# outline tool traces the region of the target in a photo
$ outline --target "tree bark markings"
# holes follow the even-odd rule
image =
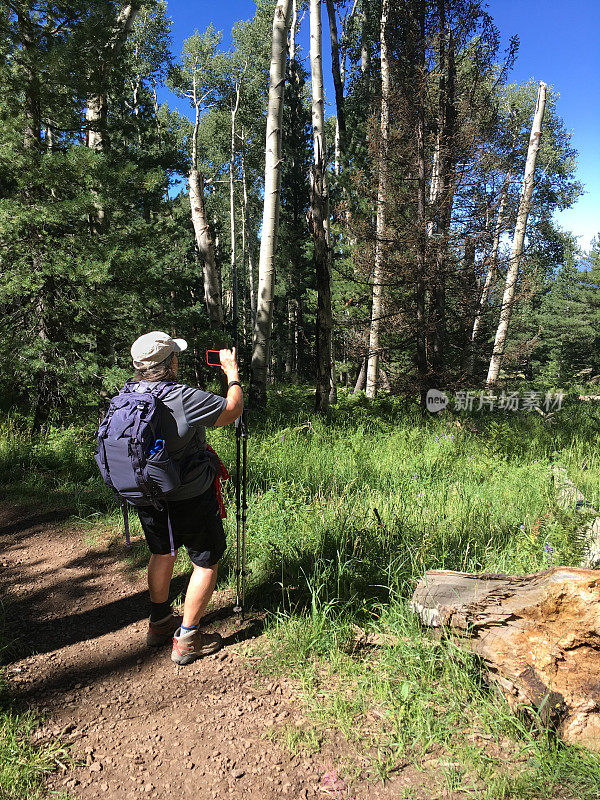
[[[496,335],[486,383],[487,387],[495,387],[504,356],[509,326],[511,317],[522,254],[527,221],[530,208],[534,184],[535,165],[540,142],[542,124],[546,101],[546,84],[540,81],[528,150],[521,196],[518,209],[513,241]]]
[[[275,257],[280,205],[281,173],[282,156],[281,143],[287,38],[291,13],[291,0],[278,0],[274,15],[272,34],[272,53],[271,57],[266,135],[265,182],[262,231],[259,266],[258,303],[254,328],[251,373],[251,401],[261,406],[266,404],[267,371],[270,358],[270,344],[272,327]]]
[[[321,0],[310,0],[310,48],[314,161],[311,173],[311,202],[310,217],[314,246],[314,260],[318,290],[316,343],[317,357],[317,375],[315,405],[316,411],[325,412],[328,408],[330,396],[332,360],[331,354],[332,318],[331,303],[330,240],[329,201],[326,162],[326,145],[324,123],[324,103],[322,55]]]
[[[379,174],[376,213],[376,234],[372,292],[372,313],[369,337],[368,360],[366,386],[366,397],[375,398],[377,392],[380,351],[380,333],[384,304],[383,281],[384,251],[386,224],[386,208],[388,189],[388,161],[390,76],[389,57],[386,37],[389,8],[389,0],[383,0],[380,25],[381,69],[381,108],[378,170]]]

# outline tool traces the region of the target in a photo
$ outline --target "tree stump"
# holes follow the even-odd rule
[[[530,575],[474,574],[433,570],[426,573],[417,586],[410,605],[425,626],[448,630],[463,641],[465,647],[480,656],[489,671],[489,678],[499,685],[512,708],[532,707],[538,711],[543,721],[553,724],[564,741],[600,751],[600,571],[580,568],[557,567]]]

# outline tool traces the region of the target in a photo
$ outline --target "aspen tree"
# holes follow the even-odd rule
[[[310,51],[312,98],[313,150],[313,165],[311,173],[311,209],[310,213],[314,247],[314,261],[316,273],[318,295],[316,348],[317,352],[317,379],[315,407],[317,411],[325,412],[329,406],[332,364],[331,351],[332,320],[331,303],[330,246],[330,229],[328,187],[326,163],[326,144],[324,122],[324,96],[323,85],[322,50],[321,0],[310,0]]]
[[[249,245],[247,249],[245,245],[243,247],[245,255],[247,250],[248,276],[248,287],[250,304],[251,320],[251,329],[254,325],[256,316],[256,296],[254,284],[254,256],[252,243],[254,240],[249,218],[248,201],[248,192],[245,159],[245,150],[243,145],[241,160],[242,182],[243,198],[242,196],[244,231],[248,232]],[[244,142],[244,134],[242,131],[242,138]]]
[[[491,250],[487,263],[486,278],[478,302],[469,344],[469,348],[467,364],[467,374],[472,376],[474,367],[475,342],[478,336],[482,318],[495,280],[497,269],[499,245],[504,223],[505,208],[511,179],[511,172],[509,171],[505,179],[499,202]]]
[[[486,383],[487,387],[495,387],[505,352],[507,335],[511,317],[522,254],[527,221],[530,208],[534,182],[535,165],[540,143],[541,130],[546,101],[546,84],[540,81],[528,150],[522,190],[518,209],[513,241],[496,335]]]
[[[180,64],[174,72],[172,80],[172,88],[176,93],[190,102],[194,110],[194,122],[191,139],[191,155],[188,184],[191,218],[194,230],[196,245],[202,262],[205,304],[211,328],[222,331],[224,325],[224,317],[220,282],[215,253],[215,242],[207,213],[204,192],[204,176],[199,168],[198,140],[201,114],[217,102],[215,97],[217,81],[214,72],[216,48],[220,39],[220,34],[215,33],[211,26],[202,36],[197,33],[185,40]]]
[[[105,152],[109,144],[106,129],[106,121],[108,109],[107,93],[110,72],[126,41],[139,10],[139,2],[132,2],[124,4],[120,9],[113,26],[112,34],[105,45],[104,56],[96,67],[93,82],[96,91],[88,97],[86,107],[86,146],[92,150],[100,153]],[[107,224],[105,208],[99,201],[95,201],[95,212],[90,217],[90,225],[93,233],[99,233]]]
[[[379,174],[377,198],[376,234],[372,295],[372,311],[369,338],[366,395],[371,399],[376,396],[378,379],[380,347],[380,331],[384,305],[383,293],[384,240],[386,224],[386,208],[388,188],[388,154],[390,81],[389,58],[386,38],[389,7],[389,0],[383,0],[380,25],[381,69],[381,105],[379,159]]]
[[[88,97],[86,111],[86,146],[98,152],[102,152],[106,147],[106,137],[105,126],[107,110],[107,96],[109,72],[125,43],[139,10],[140,2],[131,2],[123,5],[119,11],[114,26],[112,35],[106,45],[105,57],[97,67],[96,86],[96,92]]]
[[[266,405],[267,368],[269,364],[272,327],[275,261],[280,204],[282,158],[281,143],[287,38],[291,14],[291,0],[278,0],[274,13],[266,132],[265,179],[262,232],[259,265],[259,281],[256,320],[254,325],[250,391],[251,401],[261,406]]]
[[[236,148],[236,118],[240,102],[240,84],[243,74],[240,82],[236,82],[235,89],[235,101],[232,105],[231,110],[231,127],[230,150],[229,176],[230,194],[230,224],[231,246],[231,262],[233,313],[233,329],[235,346],[238,347],[239,308],[236,242],[235,205],[235,170]]]
[[[206,96],[199,97],[197,87],[196,74],[194,73],[192,84],[192,98],[195,109],[195,120],[192,137],[192,148],[191,167],[188,177],[188,181],[191,215],[197,247],[203,264],[204,294],[208,316],[212,327],[222,329],[224,325],[224,319],[221,295],[221,290],[215,255],[215,246],[207,214],[204,193],[204,176],[198,169],[198,133],[200,118],[200,107]]]

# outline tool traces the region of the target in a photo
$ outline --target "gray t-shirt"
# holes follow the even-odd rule
[[[213,481],[216,474],[214,464],[207,453],[205,428],[214,424],[226,406],[226,398],[182,384],[175,384],[170,391],[161,397],[165,407],[162,423],[162,429],[166,443],[166,447],[173,460],[179,463],[183,485],[168,495],[168,500],[182,500],[194,497],[205,492]],[[156,382],[141,381],[133,391],[142,391],[156,386]]]

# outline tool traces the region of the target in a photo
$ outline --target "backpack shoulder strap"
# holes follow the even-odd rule
[[[161,381],[153,388],[151,393],[155,395],[158,398],[162,400],[177,384],[172,381]]]

